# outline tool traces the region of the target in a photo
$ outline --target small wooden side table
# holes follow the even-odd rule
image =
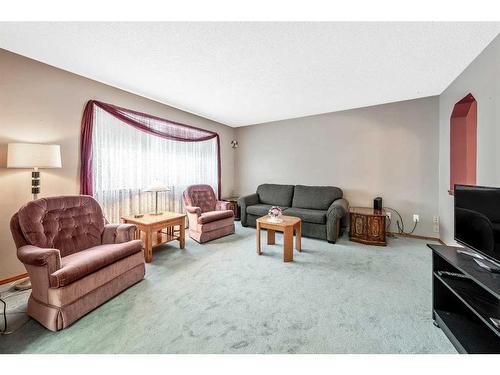
[[[293,240],[294,230],[296,233],[296,249],[301,253],[301,219],[296,217],[288,216],[281,216],[282,222],[277,223],[275,222],[270,222],[268,216],[264,216],[256,219],[256,230],[257,254],[261,256],[261,248],[260,233],[261,229],[267,229],[267,245],[275,245],[275,232],[278,231],[283,233],[284,243],[284,262],[289,262],[293,261]]]
[[[237,203],[238,197],[232,197],[228,198],[224,198],[223,201],[226,201],[230,203],[229,208],[230,209],[234,212],[234,218],[235,220],[239,220],[241,219],[240,212],[240,208]]]
[[[143,217],[137,218],[133,216],[125,216],[121,218],[124,223],[136,224],[137,228],[136,238],[144,240],[145,252],[145,259],[147,263],[152,262],[152,248],[161,244],[176,240],[179,241],[180,248],[184,250],[185,244],[185,221],[186,215],[172,212],[164,212],[160,215],[146,214]]]
[[[376,210],[372,208],[362,207],[350,207],[350,226],[349,237],[351,241],[357,242],[370,245],[386,246],[386,214],[385,210]]]

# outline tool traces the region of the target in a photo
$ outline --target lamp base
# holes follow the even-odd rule
[[[164,213],[162,212],[154,212],[150,213],[150,215],[157,216],[157,215],[161,215]]]
[[[14,285],[15,290],[21,291],[26,290],[28,290],[32,288],[30,279],[28,278]]]

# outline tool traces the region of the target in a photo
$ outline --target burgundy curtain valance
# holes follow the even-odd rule
[[[201,142],[216,138],[217,150],[218,194],[220,200],[221,196],[221,168],[220,139],[217,133],[154,116],[94,100],[87,101],[84,111],[81,126],[81,158],[80,181],[80,194],[93,195],[93,178],[92,155],[92,140],[94,121],[94,108],[98,107],[126,124],[146,133],[166,139],[182,142]]]

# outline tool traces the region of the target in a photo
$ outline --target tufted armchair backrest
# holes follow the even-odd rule
[[[200,207],[202,212],[202,213],[207,212],[214,211],[216,207],[217,199],[214,192],[212,187],[209,185],[191,185],[184,191],[183,195],[184,205],[189,206]]]
[[[21,231],[26,243],[37,247],[58,249],[63,257],[94,246],[101,245],[102,241],[101,237],[104,229],[104,217],[100,206],[96,200],[89,196],[60,196],[35,200],[23,206],[17,213],[18,227]]]

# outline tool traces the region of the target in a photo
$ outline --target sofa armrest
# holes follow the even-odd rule
[[[217,201],[215,210],[218,211],[230,210],[231,209],[230,207],[231,203],[227,201]]]
[[[241,208],[240,212],[241,218],[241,222],[242,226],[246,226],[248,225],[247,220],[247,214],[246,210],[248,206],[258,204],[259,202],[259,197],[257,193],[256,193],[240,197],[238,200],[238,204]]]
[[[127,242],[135,239],[136,225],[132,224],[105,224],[102,236],[102,244],[114,244]]]
[[[49,269],[50,273],[55,271],[61,268],[61,258],[59,249],[49,248],[42,248],[30,245],[26,245],[21,247],[17,251],[17,257],[23,264],[28,265],[40,267],[41,266],[45,266]]]
[[[192,214],[201,215],[201,209],[200,207],[190,206],[185,206],[187,213]]]
[[[330,242],[335,242],[337,239],[339,234],[340,224],[341,219],[345,217],[347,213],[349,208],[349,204],[347,200],[343,198],[335,200],[328,209],[327,214],[327,240]]]

